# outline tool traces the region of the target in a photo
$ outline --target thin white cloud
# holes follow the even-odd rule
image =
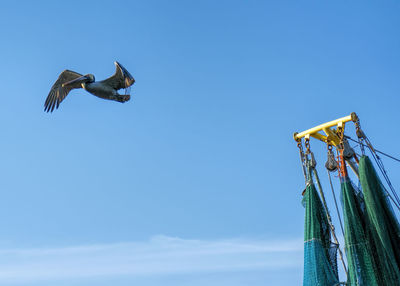
[[[146,275],[180,274],[210,272],[248,270],[264,269],[268,270],[295,267],[301,267],[303,245],[301,240],[284,240],[278,241],[239,239],[208,241],[204,240],[188,240],[164,236],[157,236],[145,242],[134,242],[45,249],[0,249],[0,284],[74,278],[129,275],[133,276]]]

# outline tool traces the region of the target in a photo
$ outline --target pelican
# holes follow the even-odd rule
[[[83,75],[70,70],[64,70],[59,76],[57,80],[52,87],[48,95],[44,105],[44,111],[52,113],[55,108],[57,109],[61,103],[72,89],[82,88],[96,96],[105,99],[117,101],[123,103],[130,99],[130,94],[119,94],[117,91],[124,88],[125,89],[133,85],[135,81],[131,74],[118,62],[114,62],[116,69],[114,75],[104,80],[96,82],[93,74],[89,74]]]

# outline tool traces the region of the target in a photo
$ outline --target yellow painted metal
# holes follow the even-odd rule
[[[330,128],[326,127],[324,127],[323,130],[327,135],[327,140],[325,141],[328,141],[332,143],[336,146],[340,144],[340,139],[337,135],[336,132],[332,131]]]
[[[340,142],[340,140],[336,133],[336,129],[330,129],[333,127],[339,127],[344,128],[346,122],[353,121],[357,118],[357,114],[353,113],[351,115],[334,120],[317,126],[302,132],[294,134],[294,138],[297,142],[303,138],[307,138],[312,137],[325,142],[329,142],[333,145],[337,146]],[[322,130],[326,135],[320,134]]]
[[[319,133],[315,133],[311,134],[312,137],[318,139],[318,140],[326,142],[327,140],[327,136],[325,136]]]

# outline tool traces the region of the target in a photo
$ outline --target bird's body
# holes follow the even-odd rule
[[[123,102],[127,101],[125,98],[126,95],[121,95],[113,88],[108,85],[103,84],[100,82],[94,82],[92,83],[82,83],[82,88],[89,92],[90,93],[98,97],[105,99],[113,100]]]
[[[101,98],[121,102],[127,102],[130,98],[130,94],[119,94],[117,90],[130,87],[135,81],[128,71],[119,63],[115,61],[116,69],[114,75],[104,80],[96,82],[95,77],[91,74],[84,75],[68,70],[64,70],[60,75],[58,79],[53,85],[45,102],[45,111],[52,112],[54,108],[58,108],[60,104],[72,89],[82,88],[94,95]]]

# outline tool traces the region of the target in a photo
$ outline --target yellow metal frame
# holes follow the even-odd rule
[[[297,142],[303,138],[308,139],[312,137],[324,142],[329,143],[335,146],[340,145],[340,139],[337,134],[336,129],[332,129],[333,127],[340,128],[344,129],[345,123],[351,121],[355,122],[358,118],[354,111],[351,115],[334,120],[317,126],[302,132],[298,133],[294,133],[293,137]],[[322,130],[326,135],[320,133]]]

